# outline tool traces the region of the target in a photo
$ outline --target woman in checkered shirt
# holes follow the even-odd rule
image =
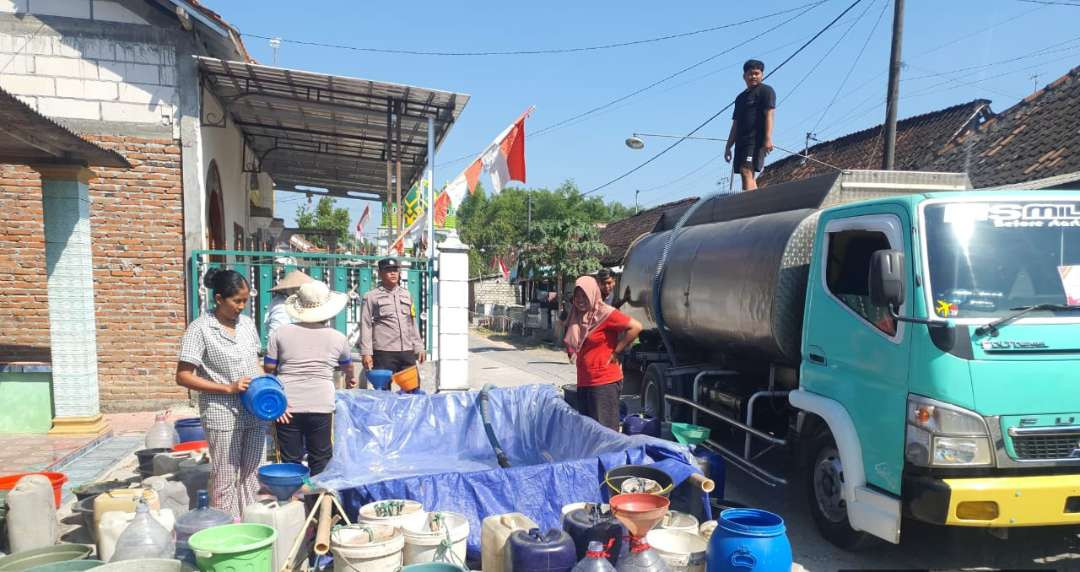
[[[249,297],[249,286],[243,275],[231,270],[210,269],[204,277],[204,284],[214,292],[215,309],[189,324],[182,341],[176,376],[177,384],[200,393],[198,400],[202,424],[206,433],[211,457],[210,494],[212,505],[239,518],[244,508],[256,502],[258,489],[257,470],[263,457],[265,438],[265,423],[246,410],[241,403],[240,395],[248,386],[252,378],[261,374],[259,359],[260,340],[253,320],[243,312]]]

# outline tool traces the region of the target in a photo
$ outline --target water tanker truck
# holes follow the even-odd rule
[[[839,547],[856,548],[874,536],[897,544],[905,517],[948,526],[989,527],[1003,537],[1010,527],[1080,524],[1080,296],[1080,192],[1057,190],[972,190],[964,174],[869,171],[847,171],[734,195],[716,196],[668,213],[627,250],[618,289],[623,311],[645,324],[646,332],[625,357],[626,391],[641,395],[642,408],[668,422],[690,422],[712,427],[708,446],[753,477],[771,485],[804,486],[810,510],[821,534]]]

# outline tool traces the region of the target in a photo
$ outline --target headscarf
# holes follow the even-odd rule
[[[583,313],[571,301],[571,309],[567,319],[567,329],[563,340],[568,352],[575,353],[579,351],[590,334],[603,324],[615,309],[603,301],[597,281],[592,276],[582,276],[575,281],[575,291],[581,288],[589,303],[589,310]]]

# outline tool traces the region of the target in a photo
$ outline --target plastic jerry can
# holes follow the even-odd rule
[[[279,570],[284,567],[286,558],[296,539],[303,531],[307,516],[303,501],[297,500],[288,501],[283,503],[273,499],[259,501],[244,508],[243,513],[243,522],[268,525],[277,531],[277,537],[274,544],[273,553],[274,570]]]
[[[177,518],[189,511],[190,500],[187,489],[183,483],[175,480],[170,480],[168,475],[163,476],[157,476],[148,478],[143,481],[143,485],[149,488],[157,493],[161,507],[171,509]]]
[[[503,572],[505,564],[505,551],[508,539],[513,532],[520,530],[526,531],[539,527],[533,520],[521,513],[509,513],[500,515],[490,516],[484,519],[482,523],[482,569],[486,572]]]
[[[576,549],[570,536],[562,530],[554,529],[542,534],[537,528],[527,531],[517,531],[511,534],[507,546],[508,570],[512,572],[569,572],[577,563]]]
[[[51,546],[57,542],[59,531],[53,488],[48,478],[43,475],[33,474],[20,478],[13,489],[6,495],[7,514],[6,521],[8,548],[12,554],[36,548]]]
[[[110,512],[134,513],[136,508],[136,500],[140,498],[144,499],[151,511],[161,509],[159,498],[156,492],[152,490],[139,488],[115,489],[101,494],[96,497],[94,503],[94,519],[95,527],[100,531],[100,524],[104,514]]]
[[[120,536],[134,520],[137,515],[133,512],[110,511],[105,513],[98,527],[97,558],[108,563],[113,557]],[[175,516],[169,508],[159,510],[150,510],[148,514],[172,535],[175,528]]]

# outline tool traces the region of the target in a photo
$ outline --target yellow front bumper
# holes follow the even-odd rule
[[[1069,524],[1080,524],[1080,474],[1064,475],[1020,477],[943,479],[949,490],[949,506],[945,524],[957,526],[1000,527],[1039,526]],[[988,502],[997,503],[997,517],[988,519],[979,519],[967,514],[965,519],[958,513],[961,503],[983,503]]]

